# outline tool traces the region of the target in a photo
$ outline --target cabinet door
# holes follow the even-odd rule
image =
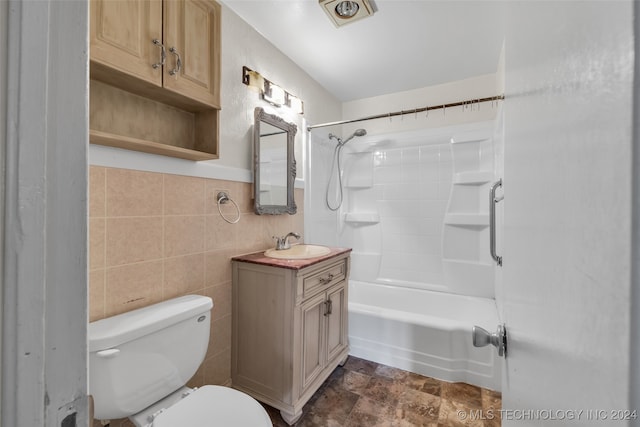
[[[168,89],[216,108],[220,107],[219,83],[220,77],[220,5],[214,0],[173,0],[165,2],[164,11],[164,38],[168,56],[163,76],[163,86]],[[182,65],[178,66],[178,56]]]
[[[300,308],[301,312],[302,350],[301,371],[301,391],[303,392],[307,387],[321,372],[325,364],[325,355],[324,331],[325,315],[327,306],[324,292],[303,303]]]
[[[90,56],[92,63],[118,70],[128,75],[142,79],[158,86],[162,86],[162,67],[153,68],[153,63],[160,62],[161,54],[161,48],[153,43],[153,39],[162,40],[162,2],[158,0],[141,1],[137,0],[90,0]]]
[[[347,345],[347,308],[346,282],[342,282],[330,289],[327,293],[327,301],[329,301],[330,313],[326,316],[327,320],[327,361],[333,360],[333,358],[338,356]]]

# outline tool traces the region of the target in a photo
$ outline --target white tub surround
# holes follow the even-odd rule
[[[443,279],[448,291],[457,294],[490,298],[494,298],[495,271],[489,249],[490,230],[489,201],[489,188],[497,178],[494,172],[494,151],[492,135],[492,128],[480,131],[455,134],[451,139],[453,171],[449,199],[443,223],[442,242],[442,259]]]
[[[308,227],[305,235],[317,243],[335,242],[340,246],[353,247],[349,306],[351,354],[360,357],[448,381],[462,381],[496,390],[500,389],[501,361],[493,347],[473,348],[471,333],[474,324],[492,332],[500,324],[494,299],[496,268],[490,253],[489,188],[499,178],[496,173],[498,161],[496,145],[500,135],[495,120],[444,127],[368,135],[352,140],[344,150],[344,202],[333,221],[321,221],[322,206],[312,210],[313,227]],[[326,187],[323,170],[316,168],[317,173],[310,176],[310,206],[314,207]],[[311,153],[323,158],[327,141],[321,141]]]
[[[490,298],[494,297],[494,268],[489,251],[489,187],[497,178],[494,163],[494,121],[490,121],[442,128],[418,130],[392,134],[367,135],[353,140],[345,148],[343,159],[344,202],[330,231],[314,217],[314,226],[307,230],[312,240],[328,245],[335,239],[340,246],[352,247],[352,278],[356,280]],[[312,179],[310,191],[319,198],[325,195],[313,186],[326,186],[326,179],[318,171],[320,181]]]

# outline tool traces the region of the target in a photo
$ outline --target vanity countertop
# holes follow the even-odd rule
[[[264,255],[265,251],[258,252],[231,257],[232,261],[244,262],[272,266],[295,270],[299,270],[326,260],[353,251],[349,248],[329,247],[330,251],[328,254],[317,257],[305,259],[279,259],[268,257]]]

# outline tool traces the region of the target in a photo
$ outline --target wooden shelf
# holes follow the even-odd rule
[[[90,80],[90,143],[192,160],[209,160],[218,158],[219,110],[209,109],[192,112],[129,92],[120,88],[112,86],[100,81]]]
[[[119,135],[109,133],[95,130],[90,130],[90,143],[107,146],[132,150],[155,154],[170,156],[190,160],[207,160],[216,159],[218,156],[208,153],[169,145],[141,139]]]

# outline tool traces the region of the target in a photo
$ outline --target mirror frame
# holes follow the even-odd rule
[[[256,214],[261,215],[265,214],[270,215],[277,215],[287,213],[291,215],[297,213],[297,208],[294,198],[294,191],[296,172],[296,162],[294,154],[294,143],[297,130],[296,124],[287,122],[277,115],[266,113],[264,109],[260,107],[256,107],[254,113],[254,171],[254,210]],[[281,129],[287,133],[287,205],[262,205],[260,202],[260,123],[263,122],[275,127]]]

